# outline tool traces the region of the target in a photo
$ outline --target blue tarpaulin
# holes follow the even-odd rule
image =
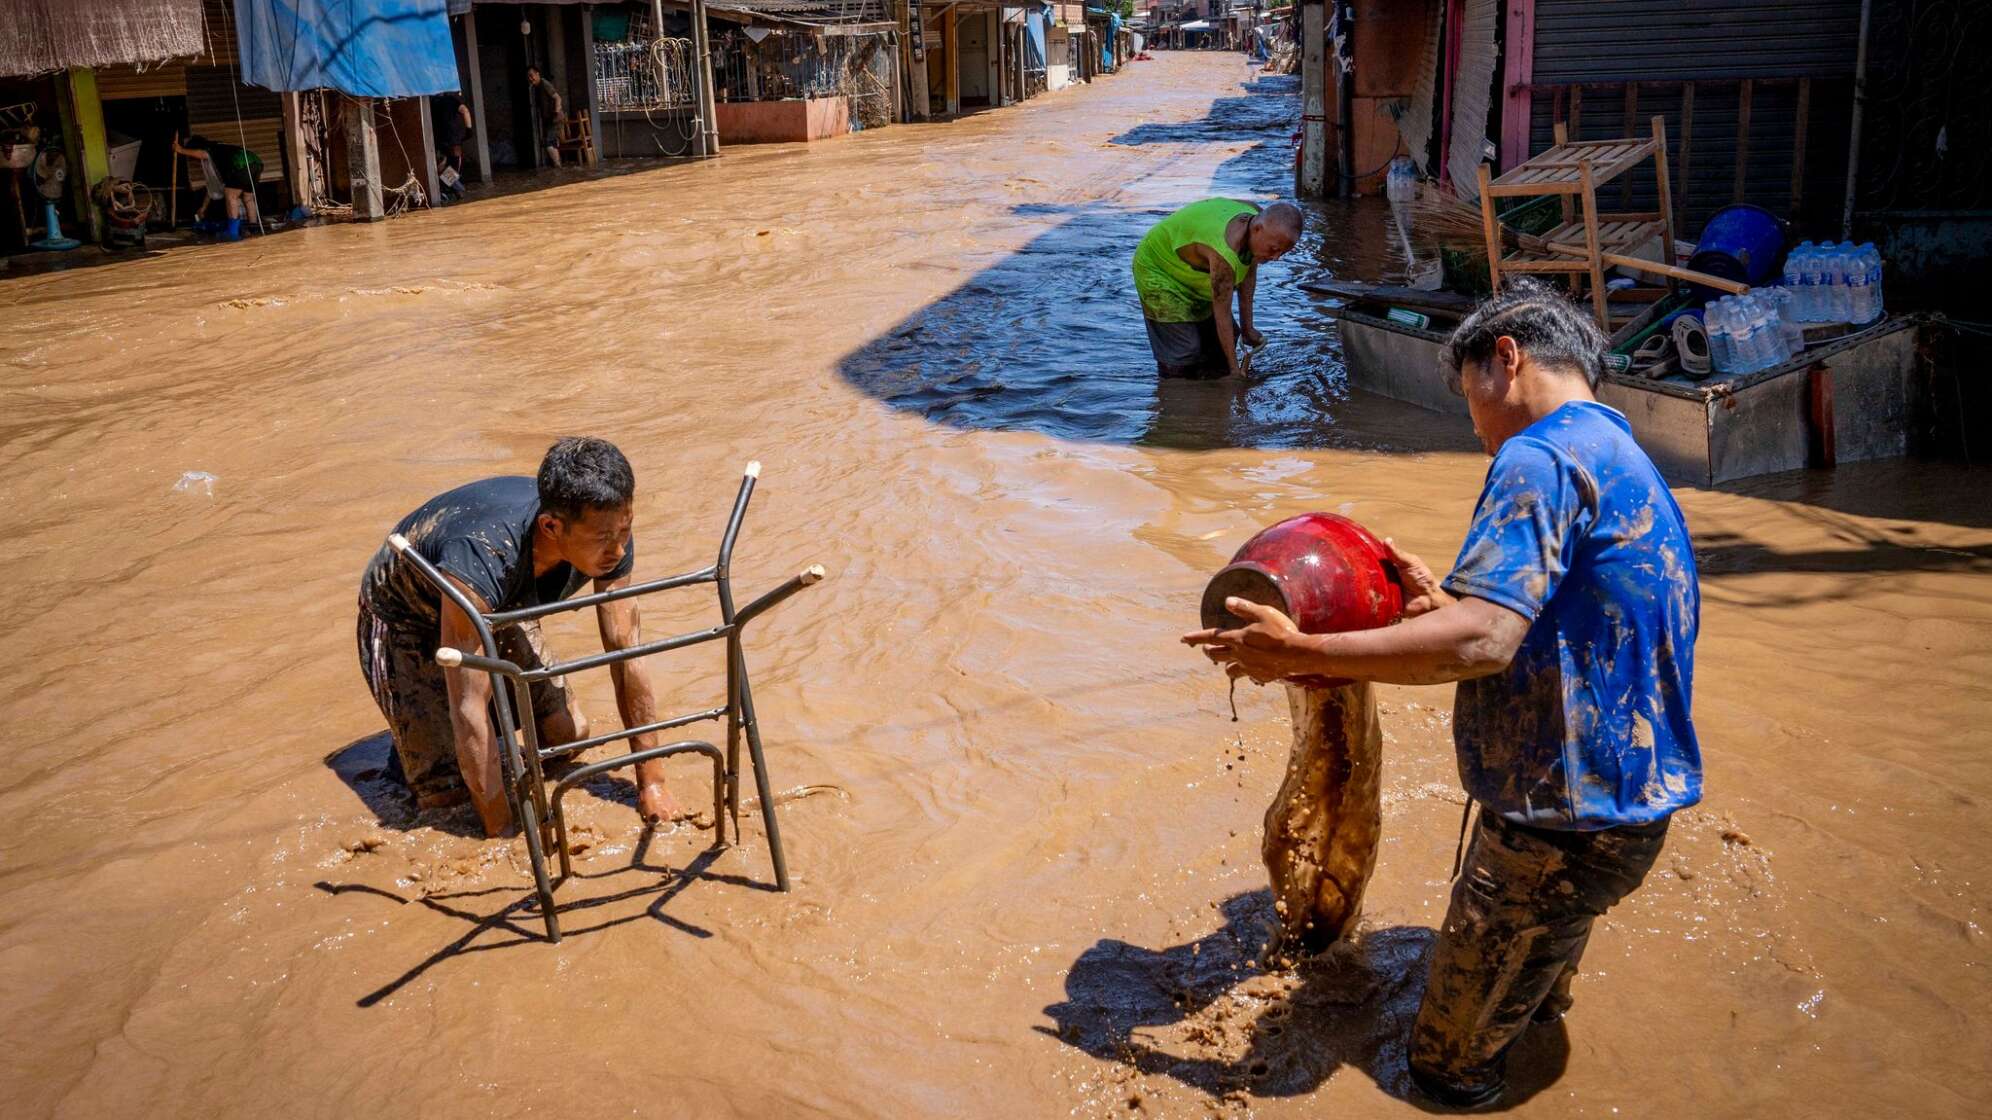
[[[280,92],[327,88],[358,96],[391,97],[426,95],[460,88],[445,0],[234,0],[241,75],[245,82]]]
[[[1027,70],[1043,70],[1046,66],[1046,17],[1044,8],[1033,6],[1028,9],[1026,17],[1025,60]]]

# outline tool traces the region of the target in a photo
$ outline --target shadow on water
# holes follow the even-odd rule
[[[374,817],[376,825],[398,831],[431,828],[456,836],[480,839],[485,835],[473,809],[469,805],[423,810],[418,807],[414,796],[398,775],[391,734],[384,730],[350,742],[326,755],[323,763],[348,787]]]
[[[556,881],[556,889],[571,882],[599,892],[608,882],[634,876],[636,883],[603,893],[571,894],[557,900],[563,943],[638,922],[648,922],[703,941],[714,936],[713,931],[668,913],[667,906],[695,884],[709,882],[742,889],[775,892],[776,886],[739,875],[715,871],[712,866],[732,848],[709,845],[680,869],[650,861],[650,852],[657,834],[646,829],[625,866],[597,872],[578,871],[570,878]],[[365,883],[319,880],[313,886],[329,897],[355,896],[397,906],[417,906],[466,926],[460,935],[356,999],[356,1007],[374,1007],[440,965],[473,954],[546,943],[542,917],[529,882],[446,892],[427,892],[412,886],[407,895]]]
[[[359,799],[379,827],[405,832],[424,827],[460,837],[482,840],[485,834],[474,809],[467,803],[446,808],[420,809],[405,782],[399,776],[390,733],[384,730],[356,740],[328,754],[323,761],[327,768]],[[575,787],[603,802],[619,805],[634,812],[638,805],[638,791],[634,781],[612,772],[595,775]],[[546,762],[545,770],[549,778],[557,778],[576,763],[567,760]]]
[[[1154,206],[1023,204],[1012,211],[1021,224],[1050,223],[1026,245],[842,358],[839,372],[858,388],[896,409],[916,412],[930,421],[963,429],[1033,431],[1061,439],[1193,449],[1333,446],[1398,450],[1473,449],[1466,425],[1375,398],[1350,396],[1333,319],[1296,283],[1328,273],[1378,274],[1391,250],[1383,234],[1384,208],[1363,203],[1311,205],[1304,239],[1284,260],[1267,266],[1259,277],[1255,321],[1267,338],[1248,377],[1206,382],[1161,381],[1156,375],[1129,268],[1134,247],[1155,221],[1193,196]],[[1264,200],[1290,194],[1299,82],[1283,75],[1248,83],[1248,96],[1220,98],[1200,121],[1139,125],[1114,138],[1110,146],[1249,143],[1249,147],[1219,164],[1205,193]]]
[[[1267,143],[1289,142],[1298,122],[1297,107],[1300,80],[1295,76],[1265,76],[1242,84],[1246,96],[1216,99],[1205,118],[1186,122],[1153,122],[1141,124],[1112,138],[1113,145],[1134,146],[1156,143],[1190,143],[1235,142],[1256,137]]]
[[[1045,1009],[1055,1026],[1035,1028],[1091,1055],[1146,1075],[1164,1075],[1216,1098],[1238,1093],[1257,1098],[1296,1097],[1312,1092],[1346,1066],[1359,1070],[1387,1094],[1427,1108],[1409,1089],[1406,1059],[1409,1034],[1423,992],[1425,960],[1435,934],[1423,927],[1395,926],[1367,932],[1299,965],[1293,978],[1272,977],[1257,965],[1274,915],[1269,891],[1234,894],[1220,906],[1226,925],[1196,941],[1153,950],[1105,938],[1081,954],[1066,973],[1066,999]],[[1522,1103],[1560,1078],[1569,1057],[1568,1035],[1560,1024],[1530,1029],[1511,1050],[1508,1069],[1510,1088],[1501,1108]]]

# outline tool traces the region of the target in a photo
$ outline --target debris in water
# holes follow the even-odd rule
[[[214,485],[218,480],[217,476],[205,471],[192,470],[184,472],[172,488],[172,492],[198,492],[209,498],[214,496]]]

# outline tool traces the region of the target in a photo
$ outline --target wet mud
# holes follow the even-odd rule
[[[1328,948],[1353,927],[1361,912],[1363,895],[1376,863],[1381,821],[1381,733],[1371,684],[1358,683],[1328,686],[1285,685],[1294,737],[1286,773],[1266,812],[1262,828],[1262,856],[1270,876],[1278,923],[1267,948],[1266,962],[1277,967]]]
[[[1382,841],[1354,936],[1286,973],[1257,966],[1274,913],[1256,831],[1290,755],[1290,713],[1277,690],[1244,689],[1232,725],[1222,676],[1175,642],[1207,576],[1256,527],[1312,508],[1344,511],[1440,565],[1457,549],[1486,465],[1463,424],[1348,392],[1326,313],[1293,285],[1318,269],[1358,277],[1389,263],[1381,206],[1314,207],[1307,243],[1261,282],[1259,322],[1271,339],[1251,383],[1157,387],[1126,286],[1132,230],[1185,198],[1285,191],[1298,104],[1228,55],[1183,52],[1021,107],[802,148],[736,148],[715,164],[548,178],[546,187],[383,224],[324,228],[53,275],[0,277],[0,518],[8,666],[0,701],[0,1113],[10,1117],[650,1115],[721,1116],[1407,1115],[1402,1054],[1460,820],[1446,689],[1380,687]],[[1530,1034],[1516,1060],[1521,1116],[1981,1115],[1992,1090],[1985,822],[1992,797],[1992,471],[1884,462],[1681,495],[1705,581],[1695,709],[1708,761],[1708,801],[1676,819],[1659,871],[1594,931],[1565,1036]],[[558,948],[542,943],[519,843],[482,843],[464,812],[419,812],[381,776],[388,748],[352,651],[354,588],[395,519],[456,482],[531,469],[556,435],[614,438],[636,466],[640,578],[710,563],[742,464],[766,464],[733,570],[749,593],[821,560],[833,579],[769,616],[747,645],[795,889],[774,893],[759,827],[718,853],[695,827],[644,837],[626,778],[600,777],[568,799],[580,851]],[[660,704],[681,711],[719,703],[718,654],[651,659]],[[693,629],[717,609],[691,592],[645,607],[647,634]],[[606,675],[571,680],[592,718],[614,718]],[[590,619],[548,625],[554,649],[594,648]],[[671,772],[689,802],[703,780],[690,761]]]

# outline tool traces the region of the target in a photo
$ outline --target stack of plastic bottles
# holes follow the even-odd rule
[[[1708,304],[1703,310],[1703,321],[1708,337],[1711,356],[1718,373],[1747,373],[1768,369],[1786,361],[1804,349],[1803,329],[1792,316],[1796,296],[1786,288],[1769,288],[1721,298]]]
[[[1788,254],[1783,273],[1783,287],[1794,292],[1795,319],[1800,322],[1844,322],[1862,326],[1883,317],[1882,258],[1873,243],[1821,243],[1805,242]]]

